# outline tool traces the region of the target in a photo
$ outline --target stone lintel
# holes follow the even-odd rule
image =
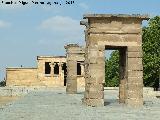
[[[69,44],[63,47],[65,48],[67,53],[70,54],[75,54],[80,55],[85,53],[84,48],[83,46],[79,46],[78,44]]]
[[[65,49],[68,49],[70,47],[81,47],[77,44],[69,44],[65,46],[64,45]]]
[[[130,15],[128,14],[84,14],[83,17],[84,19],[95,18],[134,18],[144,20],[149,20],[149,15],[145,15],[135,14]]]
[[[37,60],[40,60],[44,58],[66,58],[66,56],[37,56]]]
[[[29,68],[21,67],[10,67],[6,68],[6,71],[16,71],[25,70],[29,70],[38,69],[36,68],[32,68],[34,67]]]

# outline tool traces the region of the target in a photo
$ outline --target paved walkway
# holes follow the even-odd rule
[[[107,105],[103,107],[87,107],[81,104],[81,98],[83,97],[83,93],[81,92],[75,95],[67,95],[66,96],[65,91],[64,89],[62,90],[58,90],[38,91],[32,92],[25,96],[20,99],[0,108],[0,120],[160,120],[160,99],[156,98],[151,100],[145,100],[145,105],[143,108],[139,109],[132,109],[122,105],[119,105],[117,101],[118,91],[112,90],[105,91],[105,97],[107,100]]]

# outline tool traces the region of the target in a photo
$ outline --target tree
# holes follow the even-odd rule
[[[2,87],[6,86],[6,81],[0,81],[0,87]]]
[[[160,17],[158,16],[155,17],[151,19],[150,19],[148,27],[144,27],[143,30],[143,34],[142,38],[143,42],[143,58],[144,74],[144,85],[147,86],[154,87],[158,87],[159,72],[160,66]]]
[[[106,59],[105,68],[105,84],[106,82],[105,86],[110,87],[120,86],[119,85],[119,51],[113,51],[110,58],[107,60]]]

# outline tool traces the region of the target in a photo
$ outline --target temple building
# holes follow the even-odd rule
[[[37,56],[37,67],[35,68],[14,67],[10,67],[6,68],[6,85],[9,86],[38,86],[55,87],[61,87],[66,86],[67,74],[67,70],[66,57],[64,56]],[[77,87],[84,87],[85,82],[84,79],[84,65],[79,62],[77,62]]]

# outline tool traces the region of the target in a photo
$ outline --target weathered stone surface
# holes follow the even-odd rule
[[[91,99],[103,99],[104,97],[104,92],[102,91],[97,91],[99,92],[95,91],[88,91],[87,93],[86,91],[84,95],[87,100],[88,98]]]
[[[128,58],[128,71],[133,70],[142,71],[143,70],[142,59],[143,58]]]
[[[142,46],[128,46],[127,49],[128,52],[142,52]]]
[[[99,91],[104,91],[104,86],[101,84],[96,84],[94,81],[93,84],[88,84],[90,83],[86,84],[85,88],[87,92],[88,91],[96,91],[94,92]]]
[[[128,70],[128,77],[137,77],[142,78],[143,76],[143,71],[134,71]]]
[[[127,83],[126,79],[122,79],[120,80],[119,89],[119,103],[125,103],[126,95],[126,81]]]
[[[66,93],[70,94],[74,94],[77,93],[77,87],[81,85],[84,86],[85,82],[84,84],[85,81],[84,80],[84,75],[82,75],[78,76],[77,73],[77,65],[78,61],[80,63],[84,63],[84,48],[80,46],[79,46],[76,44],[70,44],[66,46],[65,45],[67,60],[66,59],[67,63],[67,82]],[[84,67],[82,72],[82,65],[81,68],[81,74],[83,73],[84,69]]]
[[[105,65],[104,52],[105,48],[114,49],[118,49],[120,52],[120,76],[119,99],[120,103],[125,103],[132,106],[137,106],[139,107],[143,105],[142,92],[138,91],[142,91],[143,83],[143,76],[142,53],[142,31],[141,24],[142,20],[148,19],[148,16],[132,15],[116,15],[96,14],[90,14],[83,17],[88,20],[88,22],[85,35],[86,35],[85,62],[86,67],[85,74],[85,79],[86,83],[84,101],[85,104],[91,106],[99,106],[104,105],[100,99],[102,94],[98,95],[95,93],[103,93],[99,87],[93,86],[96,84],[101,86],[104,82],[105,78],[105,70],[104,72]],[[94,93],[90,92],[94,89]],[[133,99],[136,99],[135,103]],[[95,87],[95,89],[92,88]],[[132,98],[132,100],[129,99]]]
[[[138,38],[140,38],[140,35],[132,34],[134,35],[130,34],[132,35],[128,34],[91,34],[89,37],[90,41],[93,42],[95,43],[93,44],[97,43],[97,41],[101,43],[104,42],[106,45],[107,41],[108,43],[111,42],[112,44],[115,43],[113,44],[120,43],[118,44],[122,43],[124,43],[120,45],[124,46],[122,45],[125,43],[127,45],[135,47],[133,44],[128,44],[132,42],[133,43],[138,43],[134,45],[139,46],[142,44],[142,40],[141,42]],[[132,50],[132,47],[130,47],[129,50],[134,51],[136,51],[134,50],[136,49]]]
[[[100,107],[104,106],[104,99],[83,99],[83,104],[84,104],[88,106],[96,107]]]
[[[143,54],[142,56],[142,52],[128,52],[127,54],[129,58],[142,58]]]
[[[127,97],[128,99],[133,98],[143,98],[143,88],[142,90],[140,89],[138,90],[138,88],[137,90],[131,90],[127,90]],[[136,91],[139,90],[138,92]]]
[[[105,77],[104,76],[101,76],[97,77],[86,77],[86,81],[85,79],[86,83],[91,84],[95,84],[93,83],[97,84],[98,83],[99,84],[104,83]],[[95,74],[95,76],[96,76],[96,75]]]
[[[37,69],[35,68],[7,68],[7,77],[6,82],[7,86],[31,86],[35,84],[33,83],[37,83],[38,86],[40,82],[38,81],[37,76]]]
[[[127,98],[125,102],[128,107],[136,108],[140,108],[138,107],[143,106],[144,103],[142,98],[138,99],[132,98],[128,99]]]
[[[138,77],[128,77],[128,79],[127,83],[130,84],[134,83],[137,84],[143,84],[143,80],[142,76]]]
[[[136,83],[132,82],[134,83],[127,83],[127,90],[130,90],[139,92],[140,89],[141,91],[143,87],[143,83]]]

